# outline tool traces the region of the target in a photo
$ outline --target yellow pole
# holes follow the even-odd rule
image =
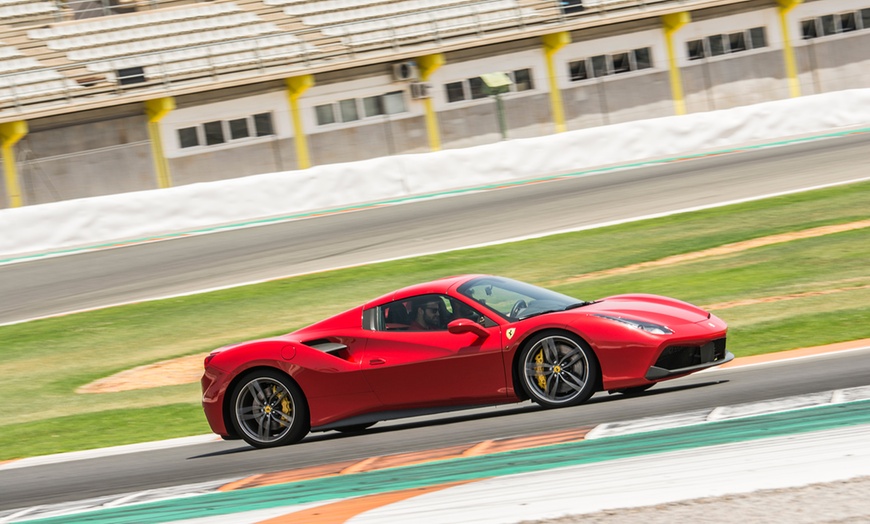
[[[789,34],[787,15],[792,9],[802,2],[802,0],[777,0],[783,39],[783,49],[787,80],[791,97],[799,97],[801,94],[794,51]]]
[[[168,163],[164,153],[159,123],[169,112],[175,109],[175,100],[171,96],[145,101],[145,112],[148,118],[148,131],[151,144],[152,156],[155,168],[158,185],[159,188],[168,188],[172,185]]]
[[[554,55],[563,47],[572,41],[569,32],[560,32],[542,36],[548,75],[550,95],[551,110],[553,115],[555,130],[557,133],[566,131],[566,127],[564,113],[564,108],[560,89],[558,83],[558,76],[555,68],[554,59]]]
[[[299,109],[299,99],[306,90],[315,84],[313,75],[303,75],[285,79],[288,99],[291,107],[291,114],[294,130],[297,159],[297,168],[302,169],[309,168],[311,165],[307,141],[301,116]]]
[[[427,132],[431,151],[439,151],[441,147],[440,131],[432,100],[431,98],[424,98],[424,106]],[[439,53],[418,57],[417,62],[419,68],[421,81],[425,82],[429,80],[431,74],[445,63],[444,55]]]
[[[680,115],[686,114],[686,109],[680,71],[677,62],[673,39],[674,33],[691,21],[691,15],[687,12],[679,12],[665,15],[661,17],[664,28],[669,64],[669,73],[670,81],[675,107],[675,114]]]
[[[0,124],[0,150],[2,153],[7,195],[10,207],[21,207],[23,202],[13,148],[16,143],[28,133],[28,127],[26,121],[16,121]]]

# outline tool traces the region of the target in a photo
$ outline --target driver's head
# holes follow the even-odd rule
[[[421,297],[414,301],[415,320],[422,326],[431,329],[440,328],[440,300],[436,297]]]

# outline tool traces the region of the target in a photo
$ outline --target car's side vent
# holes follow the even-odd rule
[[[347,346],[344,344],[333,342],[326,339],[320,339],[316,340],[304,342],[305,345],[313,348],[341,359],[347,360],[348,357]]]

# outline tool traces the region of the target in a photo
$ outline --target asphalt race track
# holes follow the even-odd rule
[[[0,295],[16,299],[0,301],[0,324],[67,312],[321,270],[534,235],[767,195],[868,177],[866,163],[870,134],[860,134],[691,160],[476,193],[263,226],[20,263],[0,265]]]
[[[4,322],[316,270],[531,235],[716,203],[864,178],[870,135],[858,135],[656,166],[426,201],[141,245],[0,266],[0,296],[16,296],[16,304],[2,303],[0,321]],[[255,474],[511,437],[851,387],[870,385],[870,351],[858,351],[751,367],[718,370],[665,383],[636,398],[598,394],[586,405],[562,410],[542,410],[529,403],[377,425],[360,435],[313,434],[296,446],[256,451],[240,441],[211,443],[17,469],[0,469],[0,511],[156,488],[236,478]]]
[[[422,450],[477,443],[482,440],[531,435],[600,424],[792,396],[869,385],[870,351],[865,350],[754,367],[717,370],[658,385],[643,395],[634,398],[598,393],[586,405],[558,410],[542,410],[529,403],[498,409],[492,408],[423,419],[379,424],[361,434],[351,436],[330,432],[311,435],[297,445],[273,449],[257,450],[240,441],[218,442],[17,469],[0,469],[0,511],[164,487],[234,479],[250,475]]]

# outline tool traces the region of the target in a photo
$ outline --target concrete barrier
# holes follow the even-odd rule
[[[587,170],[599,166],[633,163],[649,159],[725,149],[745,144],[837,130],[860,125],[870,125],[870,89],[858,89],[771,102],[725,110],[623,123],[534,138],[513,140],[476,147],[421,154],[385,157],[357,162],[319,166],[304,170],[257,175],[231,180],[89,198],[0,210],[0,259],[29,254],[133,240],[229,224],[430,194],[459,189]]]

